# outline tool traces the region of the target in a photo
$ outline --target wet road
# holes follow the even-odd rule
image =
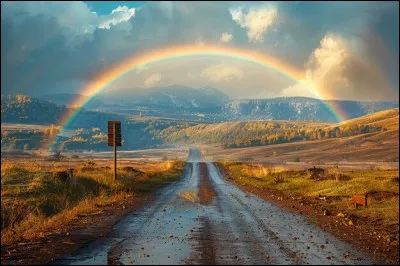
[[[357,252],[348,245],[309,223],[301,216],[282,210],[278,207],[241,190],[231,184],[225,182],[214,164],[200,159],[200,152],[196,149],[190,149],[183,177],[180,181],[170,185],[159,192],[156,201],[148,204],[141,209],[129,215],[118,223],[111,234],[91,243],[80,249],[77,253],[54,262],[54,264],[219,264],[372,264],[371,260],[364,255]]]

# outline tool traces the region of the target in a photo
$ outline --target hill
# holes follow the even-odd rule
[[[308,141],[355,136],[372,133],[382,133],[387,131],[398,130],[399,109],[395,108],[337,124],[283,121],[253,121],[231,122],[212,124],[203,124],[178,130],[172,133],[170,128],[167,132],[161,132],[159,136],[163,138],[168,142],[193,144],[191,143],[214,144],[219,144],[226,148],[232,148],[258,146],[284,143],[300,141]]]
[[[399,109],[396,108],[375,113],[370,115],[355,119],[349,120],[339,124],[332,124],[325,128],[337,128],[370,126],[372,128],[380,128],[384,129],[376,132],[359,134],[352,136],[325,139],[309,141],[300,141],[288,143],[255,147],[237,148],[233,153],[231,149],[224,149],[220,146],[213,146],[207,145],[204,150],[208,157],[213,160],[236,161],[256,161],[266,163],[280,163],[297,162],[292,167],[309,168],[308,164],[302,166],[302,163],[330,163],[334,164],[340,162],[342,167],[355,167],[355,166],[367,169],[371,163],[380,162],[396,162],[398,168],[399,154]]]
[[[337,122],[337,118],[326,105],[328,104],[334,109],[342,110],[350,119],[387,109],[399,107],[399,102],[364,102],[337,100],[324,101],[317,99],[305,97],[283,97],[264,99],[245,99],[231,100],[226,94],[215,88],[209,87],[193,88],[181,85],[173,85],[165,87],[139,88],[119,88],[103,92],[101,96],[90,97],[89,102],[84,105],[86,109],[125,115],[136,115],[140,113],[144,116],[158,117],[213,122],[261,120],[317,121],[328,122]],[[61,105],[69,106],[77,101],[83,102],[89,99],[89,97],[78,94],[48,94],[39,98]]]
[[[6,96],[1,95],[1,121],[11,123],[36,124],[46,125],[51,124],[56,124],[59,119],[64,112],[68,111],[66,107],[61,107],[53,103],[47,101],[29,97],[24,95],[10,95],[6,97]]]
[[[368,115],[349,120],[343,121],[344,122],[338,124],[339,127],[355,125],[357,124],[364,125],[368,125],[372,127],[376,126],[380,126],[385,128],[388,130],[399,130],[399,108],[392,108],[394,109],[385,110],[381,111]]]
[[[178,109],[182,111],[182,109],[187,109],[195,111],[201,110],[211,112],[218,112],[220,107],[224,104],[229,101],[229,97],[217,89],[211,87],[193,88],[181,85],[171,85],[173,86],[162,87],[125,89],[119,89],[113,90],[105,94],[108,100],[117,103],[132,106],[132,105],[149,107],[161,109],[169,109],[170,111]]]

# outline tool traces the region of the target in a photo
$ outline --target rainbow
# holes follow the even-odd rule
[[[64,115],[61,120],[62,128],[67,127],[78,113],[80,109],[92,99],[96,95],[106,88],[109,84],[131,71],[145,65],[166,60],[190,56],[211,56],[226,57],[251,62],[264,67],[272,69],[297,82],[304,81],[304,71],[288,64],[274,57],[258,52],[245,49],[222,46],[204,45],[182,45],[164,48],[160,48],[139,54],[136,53],[117,63],[98,75],[82,89],[80,93],[90,97],[84,98],[79,98],[70,104],[74,106],[80,106],[74,112]],[[320,86],[309,83],[305,85],[316,97],[322,100],[327,108],[335,117],[339,121],[345,120],[345,114],[338,108],[334,108],[324,101],[324,99],[332,99],[332,96]]]

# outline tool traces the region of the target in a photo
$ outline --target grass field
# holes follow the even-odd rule
[[[79,163],[75,162],[74,178],[66,181],[55,175],[56,172],[65,171],[67,167],[61,164],[55,164],[51,166],[43,167],[32,160],[29,164],[17,164],[11,161],[3,161],[1,171],[1,244],[9,244],[42,236],[49,231],[55,231],[78,217],[88,215],[99,207],[107,205],[134,194],[149,193],[167,183],[177,180],[180,176],[184,163],[180,161],[167,161],[155,163],[133,164],[118,169],[118,178],[114,183],[111,169],[106,166],[101,166],[94,160],[86,160]]]
[[[368,218],[369,221],[385,226],[398,225],[399,219],[399,174],[398,170],[377,170],[355,171],[340,171],[334,168],[329,168],[325,169],[324,173],[318,176],[313,175],[311,170],[288,170],[282,167],[268,167],[258,164],[235,163],[231,162],[224,162],[219,164],[225,169],[226,173],[238,183],[244,185],[282,192],[285,196],[294,198],[303,197],[309,197],[323,195],[331,199],[328,204],[327,209],[334,214],[341,213],[345,213],[346,215],[361,218]],[[355,194],[368,194],[368,208],[363,208],[355,209],[350,198]]]

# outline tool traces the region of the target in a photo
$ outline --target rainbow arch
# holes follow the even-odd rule
[[[84,106],[96,95],[106,88],[110,83],[137,68],[151,63],[189,56],[212,56],[227,57],[254,63],[264,67],[272,69],[297,82],[304,80],[304,71],[288,64],[274,57],[258,52],[245,49],[222,46],[206,45],[201,46],[195,45],[180,45],[152,50],[139,54],[133,54],[120,62],[112,66],[98,75],[86,86],[79,93],[90,96],[85,99],[80,98],[76,101],[72,102],[71,105],[80,106],[76,111],[64,115],[61,119],[61,125],[64,129],[70,123],[79,112],[80,108]],[[345,114],[338,108],[334,108],[324,101],[324,99],[332,99],[332,95],[316,84],[308,83],[306,87],[318,98],[322,100],[327,108],[335,117],[339,121],[345,120]]]

